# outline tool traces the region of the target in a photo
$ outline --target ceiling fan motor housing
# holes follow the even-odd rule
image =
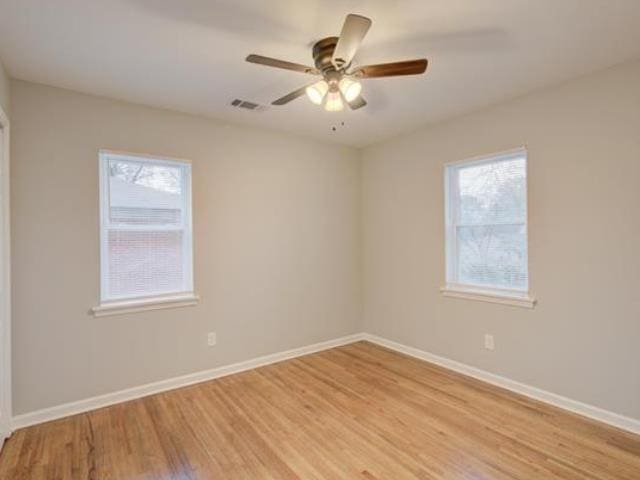
[[[327,37],[315,43],[313,47],[313,55],[315,66],[319,70],[325,75],[329,72],[336,71],[336,69],[332,62],[333,54],[339,39],[338,37]],[[348,65],[342,65],[343,70]]]

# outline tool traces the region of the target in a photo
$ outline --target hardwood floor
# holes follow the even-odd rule
[[[363,479],[368,480],[433,479],[573,479],[640,479],[640,438],[502,390],[424,362],[361,342],[189,387],[17,431],[5,446],[0,459],[0,479],[186,480],[191,479]]]

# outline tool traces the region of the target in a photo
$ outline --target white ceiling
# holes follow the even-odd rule
[[[431,122],[442,120],[595,70],[640,57],[640,0],[53,0],[0,0],[0,57],[13,77],[88,93],[312,136],[324,140],[363,146]],[[312,65],[310,45],[317,39],[338,34],[346,13],[366,14],[374,23],[355,63],[364,64],[425,57],[431,61],[427,76],[366,80],[363,93],[370,104],[359,112],[327,113],[303,97],[284,107],[270,107],[260,112],[241,111],[228,106],[233,98],[240,98],[265,104],[310,81],[305,74],[276,70],[243,62],[246,54],[255,53]]]

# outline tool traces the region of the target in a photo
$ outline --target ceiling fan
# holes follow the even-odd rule
[[[323,76],[320,80],[304,86],[272,102],[273,105],[284,105],[306,94],[313,104],[324,105],[326,111],[343,111],[345,101],[353,111],[363,107],[367,104],[361,94],[362,86],[358,79],[389,77],[422,74],[426,71],[428,63],[427,59],[421,59],[356,67],[352,67],[352,62],[360,46],[372,23],[370,19],[360,15],[348,14],[339,37],[327,37],[315,43],[312,51],[315,67],[308,66],[254,54],[245,57],[247,62],[304,73],[316,76]]]

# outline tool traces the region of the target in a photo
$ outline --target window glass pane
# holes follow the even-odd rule
[[[526,151],[499,155],[485,161],[473,161],[448,167],[449,187],[447,245],[447,281],[464,285],[526,291],[528,287],[527,232],[527,192]]]
[[[164,293],[184,291],[183,266],[183,231],[133,231],[111,230],[108,234],[109,284],[110,297],[122,297],[141,296]]]
[[[100,154],[101,168],[101,300],[106,301],[187,292],[193,290],[191,230],[191,202],[190,196],[191,168],[188,163],[104,152]]]
[[[526,218],[526,162],[524,158],[513,159],[458,168],[458,174],[459,216],[458,223],[464,225],[507,224],[524,223]]]
[[[527,249],[526,228],[524,224],[514,225],[457,226],[458,282],[465,284],[491,286],[495,287],[521,290],[527,288]]]
[[[182,179],[182,168],[175,166],[111,159],[108,164],[109,172],[109,215],[112,223],[149,225],[150,224],[181,224],[183,220]]]

